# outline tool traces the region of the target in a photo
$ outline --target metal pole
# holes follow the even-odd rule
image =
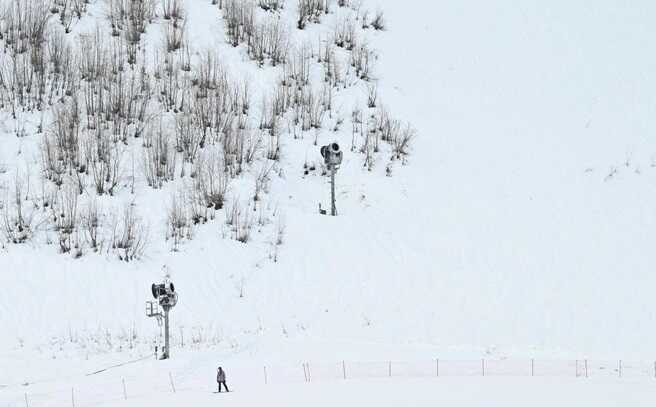
[[[337,214],[336,206],[335,189],[335,176],[336,170],[335,165],[330,164],[331,174],[331,216],[336,216]]]
[[[163,357],[163,359],[168,359],[170,354],[169,333],[169,312],[168,308],[165,308],[164,311],[165,317],[164,315],[165,323],[165,349]]]

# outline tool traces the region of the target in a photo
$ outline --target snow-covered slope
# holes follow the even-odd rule
[[[320,355],[324,349],[344,350],[350,343],[429,344],[432,350],[527,354],[536,351],[558,354],[653,357],[654,319],[653,305],[656,186],[656,88],[654,44],[656,6],[646,0],[623,5],[612,1],[448,2],[367,0],[366,7],[384,9],[388,30],[365,34],[379,54],[375,74],[381,99],[394,116],[413,124],[418,131],[405,165],[395,164],[390,178],[386,176],[387,155],[380,154],[371,172],[364,169],[362,153],[346,151],[345,162],[338,175],[338,218],[318,215],[317,203],[328,203],[328,182],[317,173],[303,174],[303,163],[321,161],[312,131],[300,141],[285,133],[281,138],[282,155],[264,202],[270,219],[247,245],[230,239],[221,212],[215,221],[197,227],[193,240],[183,242],[176,253],[164,239],[166,210],[174,187],[156,192],[142,184],[133,197],[126,186],[116,200],[133,201],[151,226],[151,242],[143,259],[125,264],[110,255],[88,253],[78,259],[56,253],[58,248],[37,243],[6,246],[0,254],[0,308],[1,342],[18,354],[17,346],[39,346],[43,356],[91,354],[137,341],[145,349],[158,330],[143,314],[150,283],[161,278],[160,266],[169,265],[181,298],[173,313],[175,333],[190,341],[275,355],[278,342],[293,339],[317,346],[308,352]],[[218,9],[207,0],[186,0],[187,24],[193,48],[214,47],[233,72],[245,73],[258,89],[275,75],[270,67],[260,68],[226,43]],[[0,135],[0,160],[9,167],[38,159],[38,135],[16,139],[8,112],[2,113],[6,133]],[[318,144],[335,140],[349,146],[351,105],[366,103],[366,83],[358,83],[336,99],[347,121],[340,132],[318,131]],[[230,192],[246,200],[253,194],[254,174],[237,179]],[[329,15],[323,25],[310,25],[302,34],[311,38],[336,21]],[[86,22],[101,18],[99,1],[92,6]],[[276,245],[280,222],[284,225],[283,244]],[[8,184],[13,173],[10,169],[0,180]],[[162,41],[155,30],[146,40]],[[283,14],[293,16],[293,4]]]

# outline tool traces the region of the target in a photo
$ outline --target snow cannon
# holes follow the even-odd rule
[[[324,163],[329,166],[338,166],[341,164],[343,157],[343,153],[340,148],[339,144],[334,142],[334,143],[329,144],[321,147],[320,151],[322,156],[324,159]]]
[[[173,307],[177,304],[178,296],[174,285],[167,276],[163,283],[153,283],[151,286],[151,292],[156,301],[146,301],[146,315],[149,317],[155,317],[160,327],[163,319],[164,327],[165,342],[163,351],[159,359],[167,359],[170,357],[169,328],[169,313]]]
[[[163,283],[153,283],[151,287],[151,291],[154,298],[158,301],[160,306],[164,308],[171,308],[176,305],[177,301],[177,295],[174,284],[168,280]]]
[[[175,288],[173,284],[174,283],[168,282],[168,285],[165,281],[165,283],[157,284],[153,283],[151,287],[152,294],[155,299],[157,299],[161,296],[167,295],[171,295],[175,292]]]

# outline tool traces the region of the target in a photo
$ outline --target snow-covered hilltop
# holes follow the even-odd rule
[[[279,341],[302,341],[299,353],[335,355],[375,341],[387,351],[397,345],[430,345],[431,351],[524,355],[528,353],[650,357],[653,353],[653,308],[656,183],[656,92],[654,39],[656,7],[647,1],[622,6],[611,2],[439,2],[375,0],[255,1],[219,0],[69,1],[3,0],[0,27],[0,205],[1,209],[0,294],[0,342],[10,350],[7,358],[38,348],[40,357],[79,357],[110,351],[146,352],[159,330],[143,313],[151,282],[159,280],[163,263],[171,268],[181,299],[173,313],[174,341],[275,355]],[[337,175],[338,217],[322,216],[317,208],[329,206],[329,183],[318,147],[336,141],[344,151],[344,162]]]

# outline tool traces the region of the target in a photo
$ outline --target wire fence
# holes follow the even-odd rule
[[[656,378],[656,361],[547,360],[529,359],[523,360],[509,359],[451,360],[435,359],[423,361],[382,361],[362,362],[350,361],[330,362],[304,362],[286,365],[255,366],[227,366],[228,385],[268,385],[284,383],[303,383],[352,380],[358,379],[454,377],[531,377],[628,378]],[[109,379],[99,376],[82,379],[74,386],[63,388],[42,387],[19,389],[6,386],[0,394],[0,405],[15,407],[69,406],[76,407],[96,406],[128,399],[145,399],[157,394],[184,392],[207,392],[216,391],[215,378],[193,372],[158,372],[154,375],[136,376]],[[3,399],[9,389],[8,400]]]

